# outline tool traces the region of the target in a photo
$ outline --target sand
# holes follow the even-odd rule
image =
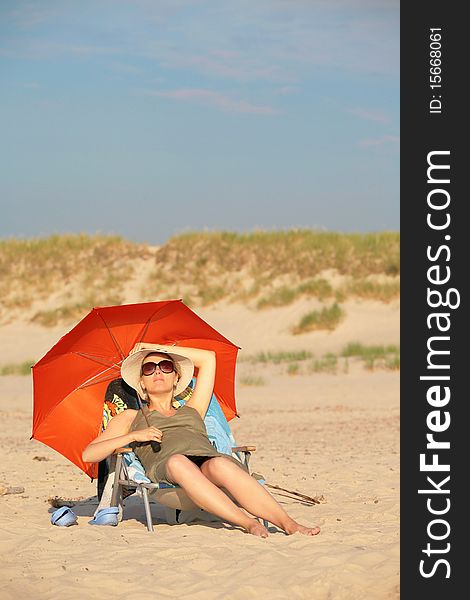
[[[40,443],[30,439],[32,398],[30,377],[0,376],[1,450],[0,487],[24,486],[24,493],[0,495],[0,599],[7,600],[31,596],[42,599],[156,598],[227,599],[264,598],[268,599],[369,600],[399,598],[399,372],[386,370],[368,371],[353,361],[346,372],[289,376],[282,367],[240,364],[237,377],[237,400],[241,418],[230,422],[237,443],[257,445],[250,466],[270,483],[323,499],[315,507],[275,494],[289,514],[303,524],[321,526],[321,533],[316,537],[287,536],[271,525],[268,539],[256,538],[229,524],[200,522],[173,526],[164,523],[161,507],[152,503],[155,533],[147,533],[141,501],[133,496],[126,501],[124,520],[118,527],[92,527],[88,523],[97,504],[95,483],[59,454]],[[398,344],[399,304],[360,303],[349,305],[348,318],[334,333],[316,333],[293,337],[287,331],[303,307],[289,307],[256,313],[237,306],[207,309],[198,313],[250,354],[262,350],[309,349],[317,355],[338,350],[349,341],[357,340],[365,343]],[[43,330],[18,323],[0,328],[0,363],[39,358],[66,329]],[[73,509],[78,516],[78,526],[63,528],[51,526],[49,498],[55,496],[78,500]],[[263,376],[265,385],[248,386],[241,383],[247,373]],[[261,340],[259,326],[266,334]]]

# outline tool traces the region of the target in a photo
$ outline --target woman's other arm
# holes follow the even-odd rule
[[[135,441],[161,441],[162,432],[154,427],[150,427],[142,430],[130,431],[133,422],[137,415],[138,411],[130,409],[127,409],[114,417],[109,423],[106,430],[99,435],[85,448],[82,454],[82,461],[92,463],[99,462],[112,454],[117,448],[124,447]]]

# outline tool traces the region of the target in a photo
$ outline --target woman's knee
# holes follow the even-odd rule
[[[187,470],[192,467],[193,463],[185,456],[181,454],[174,454],[167,459],[166,466],[166,470],[168,474],[173,479]]]
[[[229,458],[221,457],[213,457],[205,462],[201,467],[201,471],[205,474],[210,475],[218,475],[223,474],[234,469],[232,467],[236,467],[233,463]]]

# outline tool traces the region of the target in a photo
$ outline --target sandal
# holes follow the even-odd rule
[[[89,524],[94,525],[99,525],[118,526],[118,519],[119,507],[110,507],[101,509],[96,513],[93,519],[88,522]]]
[[[77,517],[73,511],[68,507],[65,506],[58,509],[52,513],[51,518],[51,523],[54,525],[66,527],[77,524]]]

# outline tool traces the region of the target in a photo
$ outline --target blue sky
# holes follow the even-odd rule
[[[2,0],[0,7],[0,238],[37,236],[75,232],[119,234],[130,240],[159,244],[183,230],[221,229],[239,231],[303,227],[350,232],[399,230],[399,2],[394,0],[133,0]]]

